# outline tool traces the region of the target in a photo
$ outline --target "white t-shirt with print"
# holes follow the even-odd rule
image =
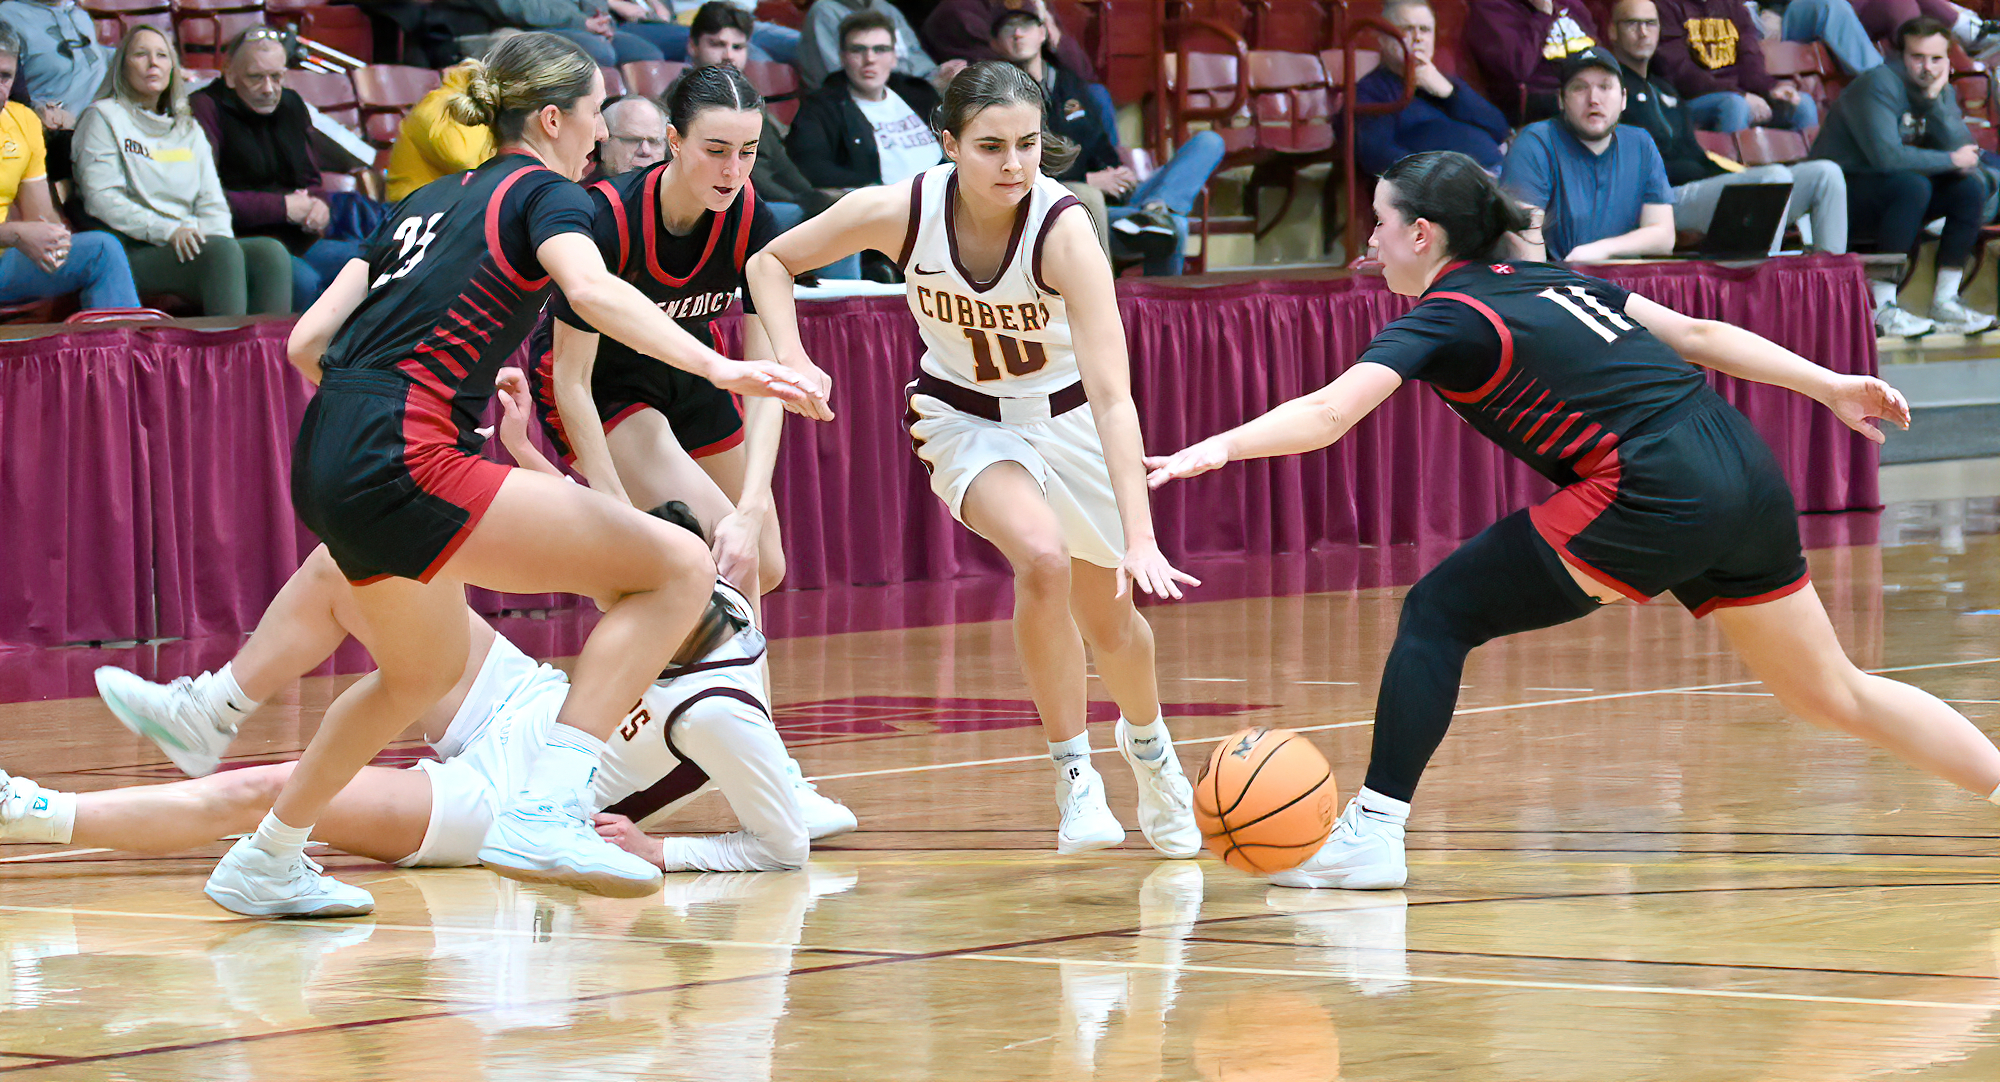
[[[854,101],[874,130],[881,167],[881,184],[893,184],[913,176],[940,163],[942,158],[941,148],[926,119],[919,117],[898,94],[885,89],[885,95],[880,101],[868,101],[855,95]]]

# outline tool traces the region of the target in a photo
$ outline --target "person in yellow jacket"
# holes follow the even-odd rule
[[[470,74],[466,64],[446,70],[442,85],[419,101],[407,115],[392,146],[387,171],[387,196],[393,204],[442,175],[474,169],[492,156],[494,149],[490,128],[461,125],[446,115],[445,101],[463,90]]]

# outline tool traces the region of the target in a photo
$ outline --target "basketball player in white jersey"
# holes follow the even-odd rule
[[[1134,606],[1129,586],[1177,599],[1180,582],[1199,584],[1170,565],[1155,543],[1140,459],[1142,445],[1110,267],[1084,208],[1041,168],[1076,150],[1045,135],[1041,85],[1009,63],[974,63],[951,82],[941,108],[940,137],[950,161],[902,183],[852,192],[834,209],[782,235],[749,261],[745,275],[778,358],[803,358],[791,288],[793,274],[869,248],[898,260],[926,348],[910,400],[911,435],[936,492],[960,521],[998,546],[1016,572],[1015,637],[1058,773],[1059,852],[1070,854],[1119,844],[1125,833],[1106,805],[1100,778],[1091,765],[1085,726],[1087,642],[1107,690],[1121,709],[1116,741],[1140,783],[1139,825],[1149,844],[1171,857],[1192,857],[1201,848],[1189,791],[1159,710],[1151,629]]]

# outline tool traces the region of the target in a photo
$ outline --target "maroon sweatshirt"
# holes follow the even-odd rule
[[[1660,22],[1660,40],[1653,64],[1686,100],[1717,92],[1756,94],[1768,98],[1775,81],[1767,71],[1760,41],[1761,29],[1753,22],[1742,0],[1656,0]]]
[[[1485,79],[1490,98],[1510,115],[1520,108],[1521,92],[1553,94],[1559,90],[1561,61],[1568,56],[1600,43],[1593,17],[1581,0],[1556,0],[1552,13],[1542,13],[1525,0],[1472,0],[1461,40],[1467,44]]]

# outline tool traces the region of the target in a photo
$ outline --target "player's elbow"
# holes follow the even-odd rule
[[[583,276],[582,280],[562,283],[563,293],[570,306],[594,326],[601,326],[603,318],[612,311],[617,299],[617,286],[623,284],[606,270],[597,270]]]
[[[788,280],[795,276],[787,263],[777,254],[767,248],[751,256],[745,266],[745,279],[750,282],[755,282],[762,278],[782,278]]]

